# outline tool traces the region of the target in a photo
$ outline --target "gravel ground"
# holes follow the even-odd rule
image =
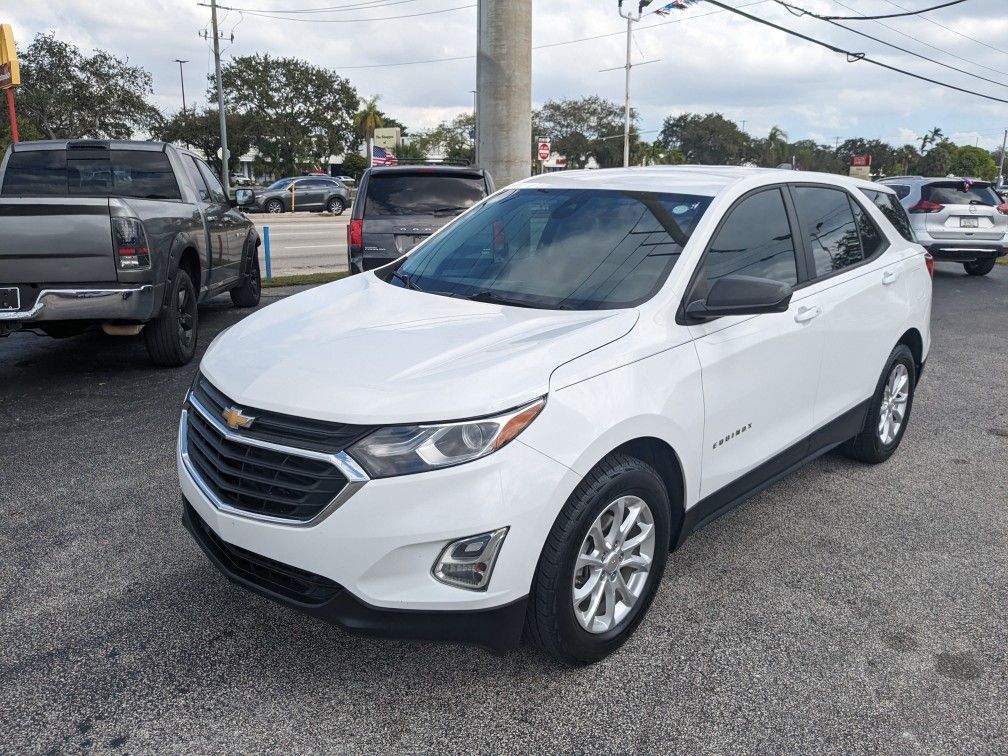
[[[638,632],[620,652],[590,669],[566,670],[527,648],[500,658],[469,647],[374,640],[351,635],[242,591],[217,574],[182,528],[173,450],[179,405],[196,367],[158,371],[149,367],[140,340],[117,340],[96,334],[58,342],[20,333],[0,342],[0,437],[6,445],[0,482],[0,592],[0,753],[444,753],[579,752],[925,754],[1008,753],[1008,402],[1007,267],[981,279],[964,277],[959,266],[939,266],[935,284],[934,345],[903,447],[887,464],[869,469],[831,454],[767,490],[697,534],[672,556],[658,597]],[[202,344],[241,316],[224,298],[203,309]]]

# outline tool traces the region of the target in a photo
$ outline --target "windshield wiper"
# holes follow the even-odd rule
[[[418,291],[424,291],[414,283],[411,278],[410,275],[401,273],[398,271],[394,271],[391,273],[392,277],[402,282],[406,288]]]
[[[539,305],[507,297],[493,290],[482,290],[470,295],[465,295],[460,297],[468,300],[502,305],[535,309],[561,309],[566,310],[575,309],[570,305],[561,303],[556,305]]]

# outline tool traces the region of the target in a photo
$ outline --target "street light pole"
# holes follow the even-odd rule
[[[478,109],[477,100],[478,94],[476,89],[470,91],[473,95],[473,117],[474,121],[473,136],[473,157],[474,163],[477,167],[479,164],[479,156],[478,149],[479,145],[478,122]]]
[[[1000,159],[999,172],[999,177],[1003,185],[1004,181],[1005,148],[1008,146],[1008,129],[1006,129],[1004,134]]]
[[[186,111],[186,101],[185,97],[184,80],[182,64],[190,62],[187,60],[180,59],[176,59],[173,61],[179,63],[180,79],[182,99],[182,109],[184,115]]]
[[[222,160],[221,173],[222,183],[226,196],[230,196],[229,175],[229,155],[227,143],[226,116],[222,84],[217,13],[217,0],[211,0],[213,44],[219,113],[221,142],[221,156]]]

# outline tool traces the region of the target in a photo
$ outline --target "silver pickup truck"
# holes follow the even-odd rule
[[[134,335],[142,332],[150,358],[158,365],[175,366],[187,363],[195,353],[198,331],[198,302],[228,290],[236,307],[256,307],[260,298],[259,237],[254,225],[235,206],[208,165],[194,153],[160,142],[78,140],[26,142],[11,146],[0,164],[0,337],[21,329],[39,330],[53,337],[71,336],[97,325],[111,335]]]

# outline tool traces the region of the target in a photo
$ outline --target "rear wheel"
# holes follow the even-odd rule
[[[863,462],[873,464],[881,463],[888,459],[899,445],[907,426],[912,406],[916,380],[916,368],[913,356],[908,347],[900,343],[892,352],[880,379],[874,396],[871,402],[863,431],[840,448],[846,455]]]
[[[664,484],[655,470],[637,458],[615,454],[602,461],[585,478],[568,500],[556,521],[542,551],[531,590],[526,628],[529,639],[560,661],[574,665],[592,664],[615,650],[631,636],[650,605],[663,572],[670,541],[670,504]]]
[[[326,206],[327,211],[337,216],[342,214],[345,209],[345,205],[340,197],[333,197],[328,202]]]
[[[147,350],[152,361],[158,366],[180,366],[189,362],[195,353],[198,331],[198,310],[195,290],[188,274],[185,270],[179,269],[169,284],[170,291],[167,306],[158,318],[147,324],[143,331]]]
[[[230,297],[235,307],[244,308],[256,307],[259,303],[261,294],[261,277],[257,249],[253,248],[248,270],[238,286],[230,290]]]
[[[995,259],[991,259],[987,260],[983,260],[964,263],[964,270],[971,276],[983,276],[989,274],[994,267],[995,263]]]

